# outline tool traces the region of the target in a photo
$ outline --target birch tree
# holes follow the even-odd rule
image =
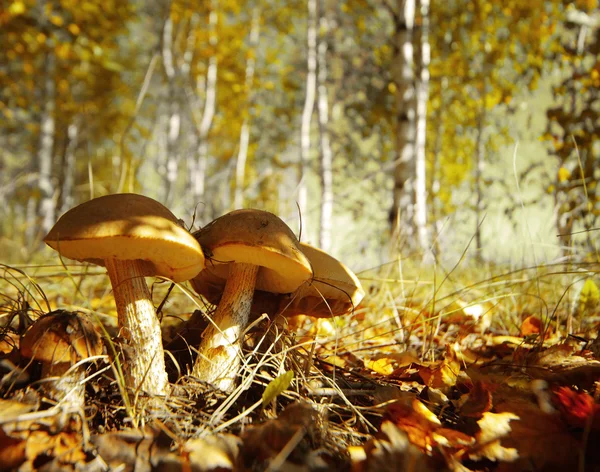
[[[319,30],[317,53],[318,72],[317,77],[317,104],[319,128],[321,200],[319,234],[319,246],[327,252],[331,247],[331,232],[334,200],[333,185],[333,155],[330,143],[329,122],[329,107],[327,77],[327,60],[329,20],[323,0],[319,4],[318,20]]]
[[[249,40],[249,48],[248,57],[246,63],[245,86],[248,97],[246,115],[241,128],[238,154],[236,162],[234,198],[234,208],[238,209],[243,207],[244,193],[244,186],[250,134],[250,108],[252,104],[252,93],[256,63],[256,50],[258,46],[260,30],[260,16],[258,7],[254,6],[252,13],[252,19]]]
[[[310,132],[313,112],[315,104],[316,90],[317,46],[317,0],[307,0],[307,7],[308,14],[307,21],[307,69],[305,99],[301,122],[300,151],[300,158],[298,168],[298,204],[301,212],[303,225],[302,232],[306,235],[307,207],[307,188],[306,177],[308,172],[308,168],[311,140]]]
[[[189,88],[187,95],[191,102],[193,119],[196,125],[198,141],[197,154],[196,159],[189,160],[189,167],[191,194],[194,209],[197,204],[201,203],[205,195],[206,176],[209,154],[208,136],[215,113],[216,99],[216,92],[218,65],[216,51],[218,40],[216,29],[218,18],[217,12],[211,2],[212,9],[208,16],[209,44],[214,52],[209,58],[205,76],[199,76],[193,86]],[[199,96],[203,96],[205,100],[202,107]],[[202,109],[202,114],[197,113],[198,109]]]
[[[179,156],[178,149],[181,119],[177,90],[177,71],[174,58],[173,37],[173,23],[170,12],[167,12],[167,17],[163,27],[162,44],[162,62],[167,81],[166,107],[167,105],[166,151],[165,162],[161,163],[163,167],[165,184],[164,188],[163,203],[167,206],[171,206],[173,201],[178,173],[179,161]]]
[[[430,75],[429,71],[430,57],[429,28],[429,0],[419,0],[420,10],[420,76],[417,81],[416,92],[417,103],[416,108],[417,119],[416,136],[416,158],[415,181],[415,225],[417,229],[419,245],[422,250],[429,247],[429,237],[427,225],[427,200],[426,154],[427,113],[429,94],[429,85]]]
[[[43,79],[42,109],[40,117],[40,130],[38,150],[38,165],[39,179],[38,184],[41,195],[39,207],[39,213],[41,220],[41,229],[45,234],[51,229],[55,222],[56,218],[55,186],[52,175],[52,167],[55,137],[56,128],[55,123],[56,88],[54,76],[55,70],[55,59],[52,52],[48,52],[45,59],[45,63]]]
[[[413,42],[415,14],[415,0],[397,0],[395,9],[388,5],[394,24],[394,41],[393,75],[395,90],[395,162],[393,176],[394,185],[393,190],[393,199],[389,217],[393,232],[397,234],[402,234],[408,241],[415,233],[414,221],[415,185],[416,169],[415,165],[416,157],[416,123],[414,46]]]

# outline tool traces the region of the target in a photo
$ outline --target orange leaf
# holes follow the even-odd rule
[[[543,332],[544,328],[542,321],[538,317],[531,315],[524,319],[521,326],[521,336],[538,335]]]

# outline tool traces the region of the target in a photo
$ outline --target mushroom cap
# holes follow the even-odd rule
[[[143,273],[147,276],[163,276],[177,282],[192,279],[204,266],[204,255],[196,239],[185,229],[179,225],[178,220],[171,211],[155,200],[141,195],[124,193],[109,195],[93,199],[77,206],[63,214],[44,239],[45,243],[67,258],[94,263],[103,266],[105,259],[136,260],[144,260]]]
[[[312,269],[310,263],[299,247],[299,242],[290,228],[276,215],[262,210],[246,209],[233,211],[218,218],[194,234],[210,260],[205,269],[210,277],[226,281],[229,271],[229,262],[253,264],[260,266],[257,277],[256,289],[273,293],[290,293],[312,277]]]
[[[79,313],[62,310],[57,310],[38,318],[21,339],[20,349],[23,356],[47,363],[57,364],[62,363],[75,363],[79,360],[89,357],[102,354],[103,348],[101,337],[90,321]]]
[[[287,299],[282,300],[280,306],[286,316],[291,316],[299,314],[304,314],[315,317],[327,317],[344,315],[352,311],[362,300],[365,294],[360,282],[354,273],[342,263],[332,256],[321,250],[305,243],[300,243],[301,249],[310,261],[314,271],[314,278],[310,283],[302,286]]]

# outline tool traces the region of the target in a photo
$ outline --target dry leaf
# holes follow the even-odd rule
[[[0,471],[2,472],[16,469],[18,467],[26,461],[26,456],[25,452],[26,444],[26,440],[9,436],[0,427]]]
[[[501,445],[501,438],[505,437],[511,430],[510,421],[520,419],[517,415],[509,412],[497,413],[486,412],[478,422],[480,430],[475,436],[478,447],[468,453],[468,457],[474,460],[488,459],[494,461],[511,462],[515,460],[519,457],[518,451],[514,448],[507,448]]]
[[[495,410],[499,412],[505,411],[518,416],[521,420],[510,422],[511,430],[502,441],[503,446],[517,449],[519,456],[517,460],[506,467],[502,468],[503,472],[541,470],[570,471],[577,469],[582,444],[569,431],[567,426],[559,415],[543,413],[536,404],[522,396],[521,392],[515,392],[513,396],[508,396],[505,391],[505,397],[500,401],[495,397]]]
[[[187,456],[191,469],[198,472],[217,470],[223,471],[228,470],[233,470],[239,450],[240,439],[232,435],[213,435],[207,437],[188,440],[183,447],[183,451]]]
[[[525,318],[522,322],[520,330],[521,336],[540,335],[544,330],[544,326],[541,320],[535,315],[532,315]]]
[[[365,360],[365,367],[379,374],[387,376],[391,375],[395,369],[395,363],[394,359],[383,357],[376,360]]]
[[[571,426],[579,428],[584,428],[589,423],[592,430],[596,431],[600,431],[600,406],[594,400],[592,396],[584,392],[577,392],[568,387],[558,387],[554,392],[555,403],[560,411],[565,422]]]
[[[479,381],[475,381],[470,391],[459,399],[460,415],[468,417],[480,418],[484,413],[490,411],[492,407],[492,394],[494,387],[490,384]]]
[[[349,447],[348,451],[351,459],[351,472],[393,472],[397,471],[430,472],[441,469],[442,464],[425,455],[408,440],[407,434],[390,421],[384,421],[381,426],[381,430],[377,437],[370,440],[362,447]]]
[[[438,388],[454,386],[456,384],[461,365],[454,354],[454,350],[448,345],[445,359],[435,367],[424,367],[419,370],[419,374],[426,385],[432,388]]]

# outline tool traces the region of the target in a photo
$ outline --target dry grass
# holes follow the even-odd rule
[[[424,384],[409,376],[388,375],[416,363],[433,363],[445,360],[450,345],[477,352],[483,357],[493,357],[493,340],[501,336],[518,336],[524,319],[533,314],[541,320],[546,334],[522,341],[541,348],[550,338],[555,345],[574,333],[588,340],[595,332],[600,311],[598,303],[581,303],[581,289],[587,279],[599,281],[600,264],[594,262],[554,264],[511,270],[490,265],[469,267],[466,262],[449,270],[439,266],[428,270],[401,260],[359,274],[368,295],[349,317],[317,321],[309,318],[271,319],[265,315],[254,322],[246,333],[243,368],[236,391],[226,396],[188,374],[197,339],[190,339],[187,353],[173,352],[169,362],[173,387],[170,397],[149,403],[122,387],[117,347],[108,342],[107,356],[88,371],[85,412],[78,412],[77,426],[64,420],[65,412],[39,395],[35,367],[24,362],[9,346],[18,346],[18,338],[38,316],[58,308],[88,314],[102,328],[108,341],[116,334],[116,314],[105,270],[83,264],[0,267],[0,321],[2,337],[8,345],[3,348],[3,376],[0,392],[3,399],[31,405],[33,410],[14,417],[0,411],[0,425],[46,421],[55,429],[60,424],[68,431],[87,431],[86,439],[133,427],[163,438],[169,445],[167,455],[184,450],[189,439],[234,436],[241,450],[236,457],[249,470],[262,470],[260,464],[270,464],[271,471],[285,463],[303,461],[306,470],[317,470],[323,462],[329,467],[347,468],[351,461],[348,451],[369,441],[379,431],[388,406],[397,401],[402,392],[422,393]],[[213,309],[184,286],[157,280],[152,286],[154,304],[161,307],[164,340],[173,338],[178,328],[196,309],[208,315]],[[289,387],[264,406],[263,393],[270,383],[289,370],[295,373]],[[287,438],[281,448],[264,449],[264,444],[279,436]],[[251,448],[259,448],[254,456],[247,456]],[[515,370],[522,367],[515,356]],[[296,405],[310,405],[308,411]]]

